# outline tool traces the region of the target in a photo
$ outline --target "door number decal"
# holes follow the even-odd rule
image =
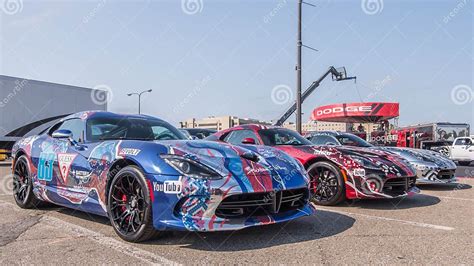
[[[54,153],[40,153],[38,168],[38,179],[40,180],[47,181],[51,181],[53,176],[54,163],[55,155]]]

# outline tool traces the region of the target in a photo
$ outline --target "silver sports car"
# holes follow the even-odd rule
[[[306,136],[311,142],[317,145],[337,145],[356,146],[369,148],[391,152],[396,154],[407,160],[416,169],[417,175],[417,183],[428,183],[432,184],[441,183],[451,183],[456,181],[455,175],[456,165],[453,161],[436,152],[428,150],[407,148],[374,146],[361,138],[353,134],[334,131],[322,131],[320,132],[314,132]]]

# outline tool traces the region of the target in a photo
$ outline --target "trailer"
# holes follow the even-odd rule
[[[393,146],[416,148],[435,150],[447,154],[449,151],[449,146],[451,146],[454,140],[459,137],[468,137],[470,134],[470,125],[465,123],[434,122],[436,123],[431,123],[401,127],[390,131],[386,138],[391,141],[385,144]]]

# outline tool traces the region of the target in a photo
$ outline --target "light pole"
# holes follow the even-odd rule
[[[145,90],[139,93],[137,92],[129,93],[126,95],[130,96],[134,95],[138,95],[138,114],[141,114],[141,95],[144,93],[148,92],[152,92],[152,89],[148,89],[150,90]]]

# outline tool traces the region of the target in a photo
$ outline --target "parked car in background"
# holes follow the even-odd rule
[[[460,165],[465,166],[467,166],[471,164],[474,160],[474,138],[470,137],[458,137],[460,138],[456,138],[454,142],[450,148],[449,156],[452,160],[457,161]]]
[[[181,128],[180,131],[185,132],[187,132],[187,134],[185,133],[187,136],[191,136],[192,139],[203,139],[217,132],[216,130],[200,128]]]
[[[22,208],[34,208],[44,201],[90,213],[108,217],[115,231],[122,239],[133,242],[144,241],[165,230],[214,231],[235,230],[247,227],[283,222],[312,214],[315,210],[310,204],[309,180],[300,164],[285,153],[273,148],[244,148],[216,142],[187,140],[178,130],[165,121],[147,115],[122,115],[106,112],[83,112],[66,117],[43,133],[19,140],[13,147],[13,193],[16,204]]]
[[[455,175],[456,165],[453,161],[447,158],[443,155],[434,151],[419,149],[394,147],[374,146],[361,138],[353,134],[335,131],[323,131],[319,132],[315,132],[306,136],[313,144],[320,145],[335,145],[363,147],[369,149],[390,152],[399,155],[408,161],[416,169],[417,177],[417,183],[450,183],[456,181]]]
[[[420,191],[415,187],[416,173],[410,164],[402,158],[392,153],[376,150],[357,147],[314,145],[295,131],[284,128],[249,124],[235,127],[215,133],[206,139],[210,140],[224,142],[245,147],[255,146],[259,149],[270,146],[285,152],[302,163],[311,180],[311,189],[314,201],[321,205],[335,205],[346,199],[379,198],[390,198],[407,196]]]
[[[179,129],[179,131],[187,138],[185,139],[189,139],[192,140],[196,138],[193,138],[193,136],[191,136],[187,130],[183,129]]]

